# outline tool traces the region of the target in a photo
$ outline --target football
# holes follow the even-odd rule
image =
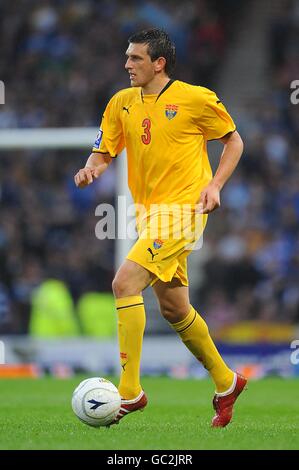
[[[77,417],[86,424],[94,427],[107,426],[114,420],[120,410],[121,402],[121,398],[117,388],[111,382],[104,378],[98,377],[94,377],[82,381],[73,392],[72,401],[72,409]]]

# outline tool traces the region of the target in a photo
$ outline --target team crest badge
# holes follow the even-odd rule
[[[176,105],[166,105],[165,112],[166,116],[169,120],[173,119],[176,115],[178,111],[178,106]]]
[[[153,246],[155,249],[160,249],[162,247],[163,243],[163,241],[159,239],[156,239],[155,241],[154,239]]]

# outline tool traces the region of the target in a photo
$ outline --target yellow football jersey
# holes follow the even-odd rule
[[[201,190],[208,184],[212,177],[212,173],[207,152],[207,141],[221,138],[236,128],[232,119],[215,93],[204,87],[194,86],[178,80],[171,80],[159,95],[142,95],[141,88],[131,88],[122,90],[114,95],[108,104],[104,113],[98,138],[93,147],[92,152],[108,153],[114,158],[126,147],[128,163],[128,183],[135,203],[143,205],[148,211],[151,204],[194,204],[198,202]]]

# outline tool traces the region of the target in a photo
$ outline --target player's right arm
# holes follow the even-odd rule
[[[74,180],[77,187],[82,188],[87,186],[92,183],[94,179],[96,179],[105,172],[112,160],[109,153],[92,152],[87,160],[85,167],[79,170],[74,177]]]
[[[74,177],[75,183],[79,188],[83,188],[92,183],[95,178],[97,178],[104,173],[113,159],[122,151],[125,145],[122,124],[119,113],[122,108],[118,98],[119,94],[115,94],[109,102],[105,110],[97,137],[93,146],[92,151],[86,163],[85,167],[79,170]]]

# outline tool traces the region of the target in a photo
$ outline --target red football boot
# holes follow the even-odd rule
[[[222,394],[215,394],[213,400],[213,406],[216,413],[212,420],[211,427],[223,427],[227,426],[230,422],[232,418],[233,410],[233,406],[238,397],[243,390],[248,380],[240,374],[236,373],[234,377],[234,382],[232,386],[232,391],[224,395]]]
[[[128,414],[132,412],[138,411],[143,411],[147,404],[147,397],[144,391],[140,391],[142,392],[134,399],[127,400],[125,399],[121,399],[121,407],[118,414],[115,419],[109,426],[114,424],[118,424],[121,419]]]

